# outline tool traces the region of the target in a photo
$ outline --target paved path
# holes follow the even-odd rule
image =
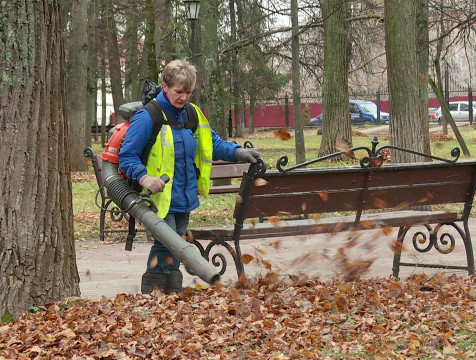
[[[250,254],[256,257],[261,256],[271,264],[272,270],[282,274],[297,274],[302,273],[312,276],[318,276],[324,280],[330,280],[342,276],[343,272],[339,265],[338,254],[339,248],[345,248],[346,259],[357,264],[357,260],[372,262],[367,272],[361,276],[365,278],[390,276],[391,272],[393,255],[390,248],[395,241],[397,228],[387,235],[381,230],[374,230],[294,237],[288,237],[260,240],[242,241],[242,254]],[[82,297],[89,299],[98,299],[104,296],[109,298],[121,293],[135,293],[140,291],[140,284],[151,244],[145,240],[136,241],[131,252],[124,251],[124,242],[110,243],[102,243],[94,239],[78,242],[76,247],[78,268],[81,280],[80,285]],[[466,264],[466,258],[462,241],[456,236],[456,247],[452,254],[442,255],[433,249],[427,253],[417,253],[411,244],[411,239],[407,236],[401,261],[426,263],[437,260],[447,264]],[[232,284],[237,277],[233,262],[227,252],[222,250],[228,260],[228,269],[222,278],[223,284]],[[255,277],[267,272],[264,266],[253,261],[244,267],[248,277]],[[444,270],[439,270],[407,268],[403,267],[399,276],[405,277],[414,272],[424,272],[430,274]],[[195,286],[196,283],[204,285],[203,281],[184,272],[184,286]],[[470,220],[470,228],[474,238],[476,236],[476,218]],[[467,275],[462,271],[447,270],[446,273],[455,273],[459,275]]]

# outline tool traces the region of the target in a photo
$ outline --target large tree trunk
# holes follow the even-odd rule
[[[293,102],[294,127],[295,131],[296,163],[300,163],[305,162],[305,146],[302,121],[301,106],[300,77],[299,52],[299,31],[298,8],[297,0],[291,0],[292,39],[292,80]]]
[[[323,87],[323,107],[322,140],[319,152],[320,156],[330,154],[343,147],[352,147],[352,132],[349,114],[348,73],[350,53],[350,43],[346,29],[346,23],[348,16],[348,3],[344,0],[321,0],[321,5],[324,21],[324,64]]]
[[[111,89],[113,100],[114,110],[117,118],[118,114],[117,110],[121,104],[125,102],[123,93],[122,80],[120,61],[121,56],[118,43],[116,22],[115,21],[115,8],[112,0],[108,0],[106,3],[106,15],[107,27],[106,25],[107,33],[106,38],[108,59],[109,77],[110,77]]]
[[[201,8],[203,29],[202,35],[203,41],[203,51],[204,65],[203,70],[205,86],[204,89],[207,109],[210,123],[213,128],[223,139],[227,139],[228,135],[226,128],[226,118],[224,112],[224,102],[225,94],[218,50],[219,42],[218,36],[219,0],[211,0],[203,3]]]
[[[140,78],[142,81],[147,80],[158,82],[158,68],[155,55],[155,21],[153,7],[146,7],[145,18],[145,26],[144,43],[142,55],[139,72],[140,74]]]
[[[87,132],[86,128],[87,90],[88,37],[87,32],[87,18],[88,0],[75,0],[72,2],[71,17],[71,28],[69,40],[68,55],[68,109],[69,131],[71,162],[71,167],[72,171],[86,171],[88,168],[86,160],[82,153],[87,144],[86,139]]]
[[[134,7],[133,11],[128,11],[125,13],[126,29],[124,36],[124,40],[126,53],[124,88],[125,101],[130,102],[140,100],[139,71],[139,37],[138,33],[139,25],[139,15],[137,11],[134,11],[137,6],[138,5],[136,1],[131,1],[130,5]]]
[[[91,125],[97,125],[97,98],[98,90],[97,92],[98,76],[98,44],[97,40],[98,24],[98,5],[97,0],[90,0],[88,10],[88,58],[87,81],[87,91],[86,132],[86,142],[87,146],[91,146]]]
[[[156,0],[155,5],[155,10],[156,10],[154,18],[156,19],[155,24],[155,55],[159,74],[163,71],[165,65],[173,59],[173,50],[172,41],[173,39],[171,26],[172,26],[172,0]]]
[[[416,43],[418,69],[420,111],[419,121],[422,128],[422,133],[423,149],[426,154],[431,154],[429,134],[428,107],[429,96],[428,91],[428,81],[427,81],[429,70],[429,5],[427,0],[417,0],[416,3],[417,7],[416,12],[417,28],[417,45]]]
[[[79,294],[79,279],[76,264],[73,229],[71,178],[65,106],[65,71],[64,60],[65,54],[61,32],[58,0],[40,1],[11,0],[3,3],[2,14],[4,20],[0,29],[0,64],[2,71],[0,86],[0,194],[0,319],[9,314],[18,315],[34,305],[40,305]]]
[[[234,115],[235,119],[235,137],[244,137],[243,128],[243,122],[246,119],[242,119],[242,112],[240,104],[240,94],[239,69],[237,49],[231,52],[231,66],[230,73],[232,85]],[[231,42],[233,43],[237,41],[237,28],[236,19],[235,4],[235,0],[229,0],[230,22],[230,34]]]
[[[385,0],[385,24],[387,71],[389,91],[390,115],[390,144],[419,152],[425,152],[421,122],[421,101],[419,101],[420,91],[418,76],[418,67],[416,53],[416,6],[414,2],[403,0]],[[391,160],[396,163],[424,161],[423,157],[413,154],[392,149]]]

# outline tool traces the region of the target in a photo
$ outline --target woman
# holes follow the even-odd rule
[[[169,226],[181,236],[185,235],[189,221],[190,212],[200,206],[198,194],[208,195],[212,160],[240,161],[256,163],[262,154],[253,149],[242,149],[239,145],[222,140],[209,125],[208,121],[196,105],[188,103],[196,82],[196,68],[185,60],[175,60],[166,65],[162,77],[162,90],[155,99],[162,109],[166,119],[149,154],[146,165],[142,164],[140,157],[153,132],[153,120],[145,109],[139,110],[132,119],[119,154],[119,164],[121,171],[134,180],[137,180],[142,187],[152,192],[152,198],[159,209],[158,216],[164,219]],[[179,269],[180,263],[168,249],[159,240],[155,239],[148,258],[147,269],[142,278],[141,293],[147,293],[156,288],[162,289],[167,293],[181,291],[183,276]],[[190,119],[185,108],[192,106],[197,116],[195,119]],[[167,184],[159,177],[165,173],[172,179]]]

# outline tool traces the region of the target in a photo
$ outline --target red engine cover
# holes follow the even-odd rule
[[[127,122],[119,124],[114,127],[115,130],[109,140],[105,145],[105,149],[101,155],[101,159],[108,162],[117,164],[119,163],[118,156],[119,151],[126,133],[129,127],[130,123],[128,120]]]

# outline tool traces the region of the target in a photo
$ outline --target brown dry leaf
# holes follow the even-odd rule
[[[392,242],[390,245],[390,249],[395,253],[400,253],[405,249],[405,245],[401,242],[397,240],[393,241]]]
[[[381,209],[384,209],[388,207],[388,203],[380,198],[375,198],[373,199],[373,203],[377,208]]]
[[[255,229],[256,221],[255,219],[251,219],[251,222],[250,220],[252,227],[252,229]]]
[[[323,191],[322,191],[318,193],[319,197],[325,202],[329,201],[328,200],[328,193]]]
[[[385,226],[382,230],[383,233],[388,236],[389,235],[391,234],[392,230],[392,228],[388,226]]]
[[[370,159],[370,165],[373,167],[380,167],[383,163],[383,159],[377,158],[373,158],[375,159]]]
[[[336,148],[338,151],[342,151],[348,158],[352,159],[356,159],[355,155],[354,155],[353,151],[350,150],[350,147],[348,143],[344,141],[339,141],[337,142],[336,143]]]
[[[254,181],[254,185],[258,187],[264,186],[268,184],[268,183],[265,179],[261,178],[256,178]]]
[[[350,210],[354,210],[354,206],[348,203],[344,203],[344,206]]]
[[[249,254],[243,254],[241,258],[241,259],[243,263],[244,264],[248,264],[253,260],[255,259],[254,256],[253,256]]]
[[[360,222],[361,226],[366,229],[370,229],[374,227],[374,222],[368,220],[364,220]]]
[[[280,239],[277,240],[272,242],[271,245],[272,246],[276,249],[277,249],[277,250],[281,248],[282,242],[282,240]]]
[[[204,190],[200,188],[198,190],[198,194],[200,195],[204,195]]]
[[[320,214],[314,214],[312,217],[312,218],[315,222],[319,222],[321,217]]]
[[[286,127],[282,127],[282,128],[273,132],[276,138],[277,137],[281,139],[281,140],[286,141],[290,140],[292,137],[290,133],[288,131]]]
[[[173,265],[174,261],[174,259],[172,257],[168,256],[167,258],[166,256],[166,261],[168,265]]]
[[[396,211],[398,211],[406,209],[411,205],[407,202],[404,202],[402,203],[395,208]]]
[[[423,198],[418,200],[417,202],[420,203],[424,203],[429,201],[433,199],[434,197],[434,195],[432,193],[428,192],[426,192],[426,196]]]
[[[279,217],[275,216],[272,216],[268,218],[268,220],[275,228],[280,229],[281,229],[280,222],[280,221]]]
[[[149,264],[149,266],[151,269],[155,268],[158,264],[158,260],[157,256],[154,256],[151,260]]]
[[[264,249],[256,248],[255,246],[254,250],[263,255],[266,255],[267,253]]]
[[[277,216],[287,216],[292,215],[292,213],[285,211],[278,211],[277,214]]]
[[[264,260],[262,260],[262,264],[264,265],[267,270],[271,270],[271,265],[268,261]]]

